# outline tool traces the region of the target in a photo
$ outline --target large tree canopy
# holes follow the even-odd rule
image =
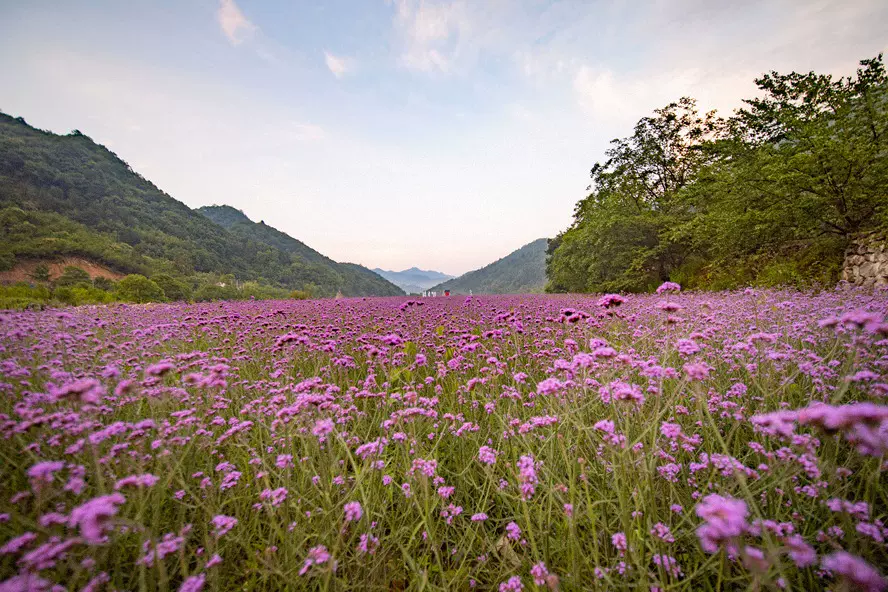
[[[862,62],[855,76],[835,79],[827,74],[769,73],[756,80],[760,94],[727,120],[697,113],[693,100],[684,98],[638,121],[632,136],[613,141],[605,162],[592,167],[591,194],[577,205],[573,224],[550,243],[547,271],[550,291],[644,291],[663,279],[676,279],[695,286],[728,287],[745,283],[826,282],[835,280],[845,245],[855,233],[887,224],[888,153],[885,134],[888,127],[888,81],[881,55]]]

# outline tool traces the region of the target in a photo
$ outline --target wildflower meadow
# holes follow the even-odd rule
[[[841,288],[815,293],[773,289],[689,294],[669,282],[652,295],[549,295],[355,299],[97,306],[0,314],[0,591],[34,590],[472,590],[888,590],[888,404],[888,293]]]

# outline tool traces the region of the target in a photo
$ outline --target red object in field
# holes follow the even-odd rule
[[[444,292],[444,296],[450,296],[450,290],[445,290]]]

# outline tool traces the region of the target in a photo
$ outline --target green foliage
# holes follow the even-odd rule
[[[111,292],[116,289],[116,285],[114,281],[108,278],[102,276],[98,276],[93,279],[93,286],[98,289],[105,291]]]
[[[24,282],[20,282],[12,285],[0,285],[0,309],[14,309],[43,308],[48,304],[51,298],[50,290],[45,286],[32,286]]]
[[[8,252],[0,251],[0,271],[5,271],[9,270],[13,268],[15,264],[15,258],[13,254]]]
[[[751,284],[764,286],[830,284],[837,279],[845,246],[855,233],[888,225],[888,143],[888,82],[881,56],[862,62],[856,76],[834,80],[830,75],[773,72],[755,80],[762,94],[728,120],[698,115],[692,100],[684,99],[640,120],[632,137],[613,141],[607,161],[592,168],[592,193],[577,205],[573,224],[551,242],[547,263],[548,291],[646,291],[668,278],[696,288],[725,289]]]
[[[45,282],[50,281],[50,274],[48,266],[44,264],[38,264],[35,268],[30,277],[36,281]]]
[[[91,278],[87,272],[81,268],[76,266],[66,266],[62,274],[54,282],[56,286],[63,287],[70,287],[78,285],[91,285]]]
[[[294,290],[289,294],[289,298],[299,300],[311,299],[311,293],[305,290]]]
[[[526,245],[504,257],[482,268],[444,282],[430,289],[440,294],[449,289],[454,294],[468,294],[470,290],[474,294],[500,294],[541,292],[546,283],[545,266],[547,239],[541,238]]]
[[[195,292],[193,296],[194,300],[198,302],[225,300],[231,300],[236,299],[237,295],[236,289],[230,285],[223,286],[215,284],[203,284]]]
[[[178,280],[167,274],[157,274],[150,277],[162,290],[166,299],[172,301],[186,301],[190,299],[192,291],[189,285],[182,281]]]
[[[120,299],[127,301],[139,303],[154,302],[159,302],[165,300],[164,292],[158,284],[142,275],[136,274],[132,274],[125,277],[118,282],[117,288],[117,292]]]
[[[244,241],[254,241],[267,246],[255,255],[260,259],[264,277],[282,285],[295,286],[305,289],[310,285],[315,285],[314,294],[330,297],[340,291],[346,296],[377,295],[383,296],[402,295],[402,290],[365,267],[349,263],[338,263],[312,249],[300,241],[261,222],[256,224],[240,211],[228,206],[206,206],[196,210]],[[281,265],[286,265],[286,269],[276,269]]]
[[[684,98],[654,112],[654,116],[640,119],[631,137],[612,141],[606,161],[592,167],[592,193],[576,206],[574,224],[558,236],[550,248],[547,269],[549,291],[642,291],[650,289],[669,277],[670,271],[682,263],[691,250],[685,245],[667,240],[665,236],[675,224],[687,219],[691,214],[679,197],[680,192],[695,180],[700,167],[707,157],[700,147],[715,126],[713,114],[699,117],[693,99]]]
[[[348,295],[399,295],[400,289],[363,267],[336,263],[296,240],[263,224],[255,224],[241,214],[218,223],[167,195],[138,174],[112,152],[76,131],[64,137],[30,127],[24,120],[0,113],[0,270],[12,269],[16,261],[27,258],[50,259],[65,255],[80,256],[122,272],[153,276],[163,274],[180,281],[201,274],[231,274],[239,280],[291,289],[302,289],[310,284],[319,287],[318,295],[332,296],[339,290]],[[176,297],[185,297],[176,286]],[[225,213],[238,212],[228,207]]]

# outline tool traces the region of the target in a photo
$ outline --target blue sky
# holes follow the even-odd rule
[[[418,1],[170,0],[0,1],[0,109],[61,134],[76,128],[109,147],[162,189],[188,205],[229,204],[296,237],[334,259],[390,269],[417,266],[457,274],[482,266],[537,238],[550,237],[569,224],[575,203],[584,196],[590,166],[602,157],[610,139],[629,134],[636,119],[685,94],[697,98],[701,107],[728,112],[756,91],[752,79],[768,69],[851,73],[858,60],[888,50],[888,2],[863,0],[832,2],[677,0],[600,1],[488,0]]]

